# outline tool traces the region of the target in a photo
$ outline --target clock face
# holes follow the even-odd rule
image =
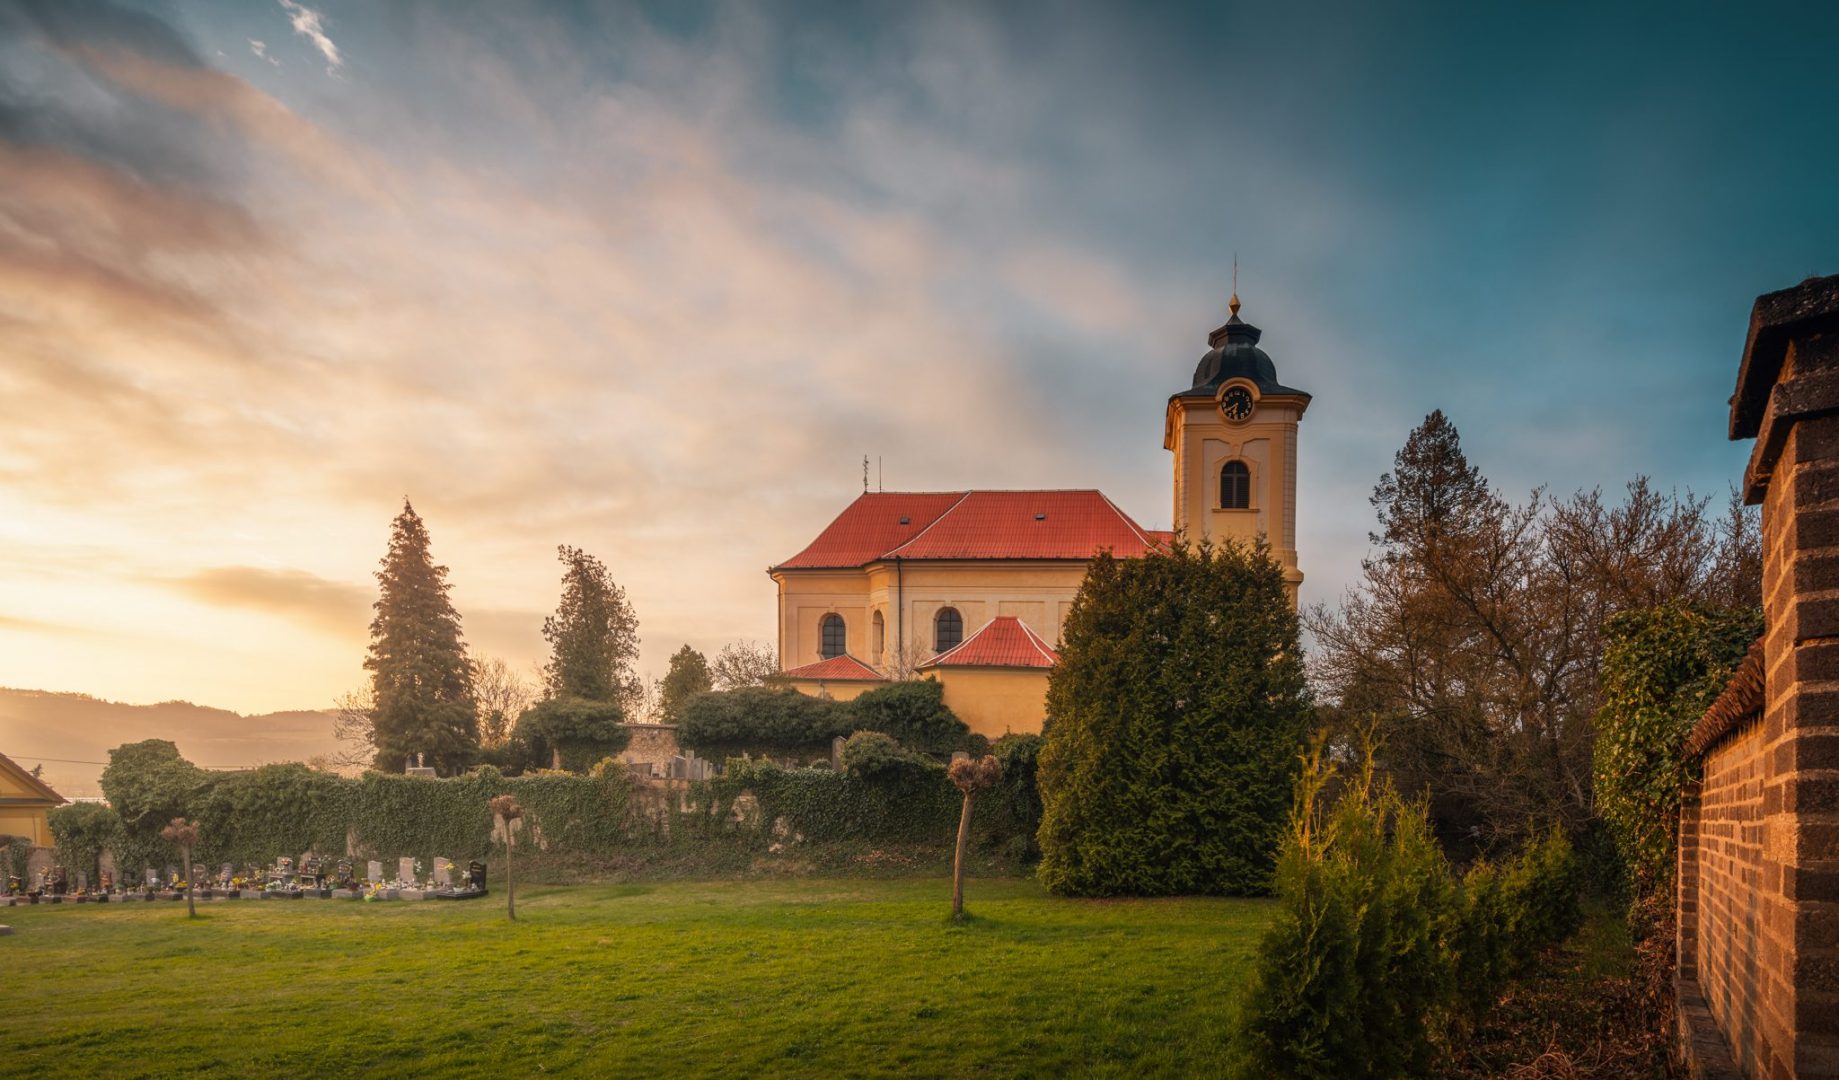
[[[1227,390],[1220,400],[1221,411],[1229,420],[1240,421],[1248,419],[1252,412],[1254,402],[1250,391],[1240,385]]]

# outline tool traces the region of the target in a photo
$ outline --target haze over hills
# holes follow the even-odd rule
[[[171,739],[188,760],[205,767],[244,767],[280,761],[300,761],[338,749],[332,730],[333,713],[328,710],[294,710],[252,716],[177,700],[142,706],[103,700],[83,694],[0,688],[0,751],[27,768],[43,764],[42,778],[67,799],[100,796],[99,778],[110,749],[126,743],[152,738]]]

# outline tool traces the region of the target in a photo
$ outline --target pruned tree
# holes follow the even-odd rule
[[[431,760],[435,768],[452,775],[476,761],[479,747],[478,717],[472,694],[473,668],[461,634],[461,617],[450,602],[446,567],[433,563],[428,531],[406,498],[402,510],[393,523],[389,549],[376,575],[380,588],[365,667],[372,672],[372,736],[376,749],[375,766],[386,771],[401,772],[412,758]]]
[[[994,787],[1002,780],[1002,765],[995,756],[987,755],[975,760],[964,758],[953,761],[949,769],[949,777],[964,795],[956,840],[953,868],[952,918],[959,921],[964,918],[963,895],[964,859],[968,840],[974,802],[977,795]]]
[[[505,794],[491,798],[488,806],[501,823],[504,831],[506,847],[506,871],[507,909],[509,918],[515,922],[515,892],[512,859],[515,837],[515,822],[523,816],[524,810],[513,795]]]
[[[479,715],[481,744],[486,748],[495,749],[503,747],[510,738],[513,726],[526,709],[536,700],[536,687],[500,658],[490,658],[476,663],[473,692]]]
[[[776,687],[784,683],[775,650],[769,644],[752,640],[740,640],[723,646],[711,666],[710,671],[714,690],[726,691],[752,687]]]
[[[693,695],[711,691],[715,685],[706,656],[686,644],[672,655],[667,672],[657,687],[657,716],[661,723],[676,724],[681,722],[683,704]]]
[[[195,876],[193,868],[192,852],[199,838],[198,823],[176,816],[160,833],[163,839],[180,847],[185,869],[188,918],[195,918]]]

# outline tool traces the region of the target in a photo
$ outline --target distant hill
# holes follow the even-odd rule
[[[43,779],[65,797],[100,796],[101,763],[106,762],[110,748],[151,737],[172,740],[187,759],[204,767],[242,767],[280,761],[299,761],[338,749],[332,730],[332,711],[304,709],[251,716],[176,700],[142,706],[107,701],[81,694],[0,688],[0,751],[29,769],[46,757],[64,761],[43,761]]]

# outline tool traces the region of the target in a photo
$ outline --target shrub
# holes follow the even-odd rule
[[[1240,894],[1267,892],[1309,707],[1297,623],[1279,568],[1263,545],[1228,544],[1175,545],[1167,552],[1122,561],[1103,554],[1093,561],[1067,620],[1060,664],[1050,674],[1046,742],[1039,755],[1041,878],[1053,891],[1077,895]]]
[[[86,873],[94,881],[98,880],[98,860],[102,852],[118,844],[123,832],[121,818],[108,806],[97,803],[70,803],[51,809],[48,814],[48,823],[55,843],[58,861],[73,875],[79,871]]]
[[[542,700],[519,717],[512,740],[527,746],[532,764],[583,773],[596,761],[624,750],[630,739],[630,732],[624,727],[625,711],[617,702],[592,700],[578,697],[560,697]]]
[[[806,695],[789,688],[746,687],[694,695],[683,703],[679,738],[683,745],[711,757],[752,753],[811,755],[819,750],[827,751],[832,738],[846,736],[857,728],[846,706],[833,700]]]
[[[1424,1075],[1434,1072],[1440,1036],[1460,1021],[1478,1019],[1494,1002],[1504,981],[1578,926],[1579,861],[1561,830],[1539,836],[1506,870],[1479,863],[1458,883],[1433,835],[1426,805],[1403,800],[1388,784],[1374,784],[1370,759],[1328,812],[1318,802],[1329,779],[1318,745],[1307,760],[1277,868],[1278,915],[1260,945],[1254,973],[1235,1021],[1234,1072],[1244,1076],[1346,1077]]]
[[[890,735],[874,731],[860,731],[851,735],[844,744],[842,760],[846,772],[866,778],[878,778],[923,769],[932,763],[908,750]]]
[[[908,748],[928,753],[943,754],[969,749],[972,732],[943,702],[943,686],[933,678],[927,679],[899,682],[865,692],[847,704],[857,729],[884,733]]]

